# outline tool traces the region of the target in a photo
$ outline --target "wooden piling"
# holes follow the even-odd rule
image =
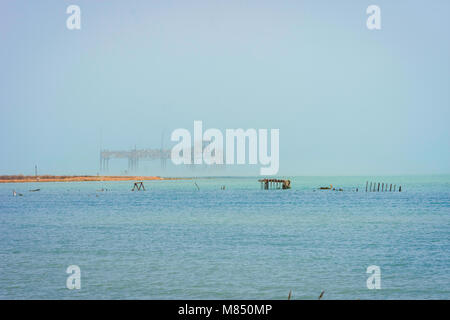
[[[325,291],[322,291],[319,296],[318,299],[319,300],[321,300],[323,296]]]
[[[390,184],[386,182],[372,182],[366,181],[366,192],[396,192],[397,189],[396,184]],[[402,189],[400,185],[397,192],[402,192]]]
[[[145,191],[145,186],[144,188],[143,182],[135,182],[133,187],[132,191],[135,191],[136,188],[138,192],[139,191],[141,190],[142,187],[143,191]]]

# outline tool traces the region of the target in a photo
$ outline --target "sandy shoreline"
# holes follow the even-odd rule
[[[129,180],[137,181],[160,180],[176,180],[181,178],[165,178],[157,176],[52,176],[48,175],[40,176],[23,176],[19,175],[17,176],[0,176],[0,183],[15,183],[38,182],[74,182],[97,181],[131,181]]]

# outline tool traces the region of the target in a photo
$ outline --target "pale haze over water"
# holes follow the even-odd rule
[[[0,149],[0,174],[33,174],[36,163],[41,174],[94,174],[99,171],[99,146],[110,149],[160,148],[162,132],[166,139],[174,128],[192,128],[193,120],[202,120],[206,128],[280,128],[280,175],[450,174],[449,92],[450,44],[448,40],[450,1],[376,1],[381,8],[382,30],[373,31],[366,29],[367,3],[351,1],[230,1],[193,1],[79,1],[81,12],[81,30],[70,31],[66,27],[68,1],[2,1],[0,5],[0,40],[4,49],[0,51]],[[150,164],[142,167],[140,174],[171,175]],[[111,173],[122,173],[126,165],[111,163]],[[257,168],[227,174],[257,175]]]

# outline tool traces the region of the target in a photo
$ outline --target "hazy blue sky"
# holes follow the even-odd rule
[[[168,136],[173,129],[182,127],[192,130],[193,120],[203,120],[204,128],[280,128],[280,175],[409,174],[450,173],[450,61],[450,1],[317,1],[217,0],[191,1],[18,1],[0,1],[0,135],[0,174],[34,174],[34,165],[38,164],[40,173],[62,174],[92,173],[98,172],[100,143],[110,149],[160,147],[162,130]],[[366,28],[366,7],[372,4],[381,6],[382,30],[372,32]],[[81,7],[81,30],[71,31],[66,28],[66,7],[74,3]],[[142,166],[142,174],[162,174],[157,163]],[[126,162],[111,163],[113,174],[126,169]],[[255,166],[243,173],[257,174],[259,166]]]

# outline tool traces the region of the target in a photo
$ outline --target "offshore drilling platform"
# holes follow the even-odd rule
[[[142,161],[155,160],[159,160],[161,165],[161,169],[165,169],[169,160],[171,159],[171,149],[165,148],[164,135],[164,131],[161,135],[161,147],[159,148],[138,149],[136,148],[128,150],[118,150],[100,149],[100,172],[109,172],[109,161],[115,159],[128,159],[128,173],[137,172],[139,169],[139,163]],[[206,169],[207,165],[200,166],[192,164],[193,165],[185,165],[193,171],[196,167],[199,169]],[[215,170],[225,170],[225,165],[210,165],[209,167]],[[195,156],[194,146],[191,149],[191,158],[193,164]],[[207,146],[207,142],[203,142],[202,150]],[[225,158],[223,162],[225,164]]]
[[[109,167],[109,161],[112,159],[128,159],[128,171],[133,172],[137,171],[139,167],[139,162],[143,160],[161,160],[161,168],[165,168],[168,160],[170,160],[171,150],[161,149],[142,149],[140,150],[135,148],[131,150],[125,151],[101,150],[100,153],[100,171],[103,172],[108,171]]]

